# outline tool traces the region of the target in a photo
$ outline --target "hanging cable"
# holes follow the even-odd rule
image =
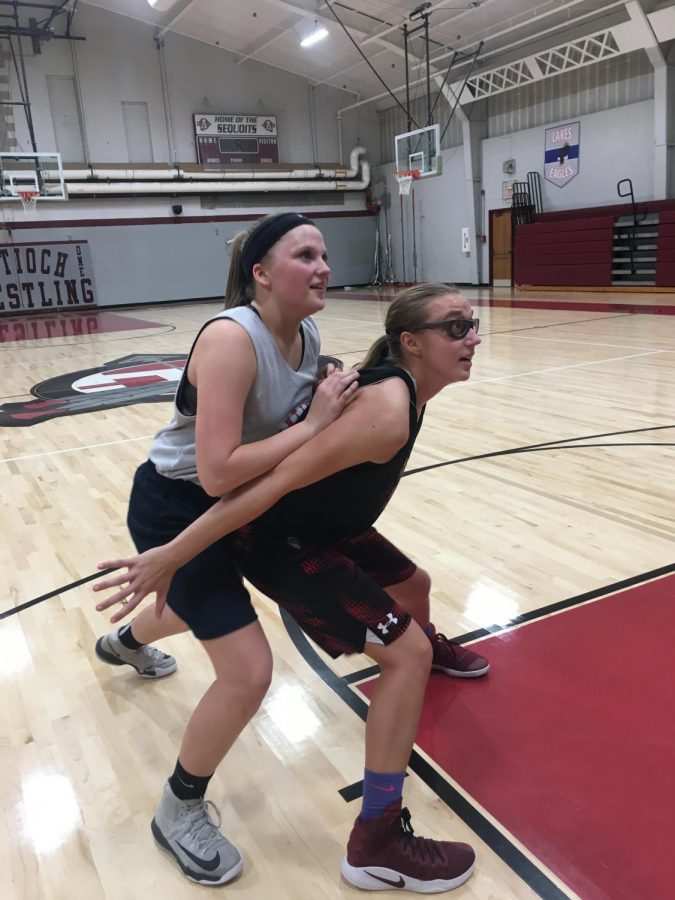
[[[449,118],[447,123],[441,134],[439,143],[441,143],[453,118],[456,108],[459,103],[459,99],[470,77],[480,52],[484,43],[482,40],[475,52],[466,76],[460,89],[455,96],[455,102],[451,110]]]
[[[380,82],[396,103],[404,112],[408,116],[409,114],[404,105],[398,99],[370,62],[365,55],[346,27],[342,22],[331,4],[330,0],[323,0],[337,22],[343,30],[353,45]],[[412,121],[416,128],[420,128],[418,124],[411,116]]]
[[[457,51],[454,51],[454,54],[443,78],[441,85],[440,85],[434,101],[430,111],[430,121],[427,122],[427,126],[433,123],[433,114],[437,104],[441,96],[443,88],[455,63],[457,56]]]

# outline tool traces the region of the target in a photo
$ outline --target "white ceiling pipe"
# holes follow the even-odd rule
[[[352,191],[365,189],[369,183],[369,177],[360,181],[325,181],[265,182],[202,182],[198,184],[181,182],[82,182],[66,183],[68,195],[72,197],[76,195],[127,194],[185,194],[263,192],[333,191]]]
[[[179,168],[160,170],[151,170],[139,168],[123,168],[109,169],[98,167],[79,170],[70,169],[65,171],[64,176],[73,181],[81,181],[94,179],[135,181],[142,180],[162,181],[175,179],[192,181],[205,180],[291,180],[316,178],[328,176],[337,177],[348,177],[347,170],[343,168],[339,170],[319,168],[275,171],[244,170],[221,172],[210,171],[198,172],[188,172]]]
[[[69,169],[64,172],[64,177],[67,182],[85,180],[100,179],[122,181],[132,181],[149,180],[153,182],[178,179],[188,181],[226,181],[235,180],[254,181],[312,179],[322,179],[328,176],[340,179],[351,179],[357,177],[359,170],[359,158],[367,152],[364,147],[355,147],[350,154],[350,167],[314,167],[310,169],[295,169],[270,171],[260,170],[235,170],[219,173],[213,171],[195,172],[187,172],[179,167],[168,168],[164,170],[148,169],[136,167],[108,169],[103,167],[94,167],[82,169]]]
[[[103,194],[180,194],[213,193],[272,192],[324,191],[353,191],[364,190],[370,184],[370,166],[364,159],[361,163],[361,178],[357,180],[315,180],[278,182],[272,181],[207,181],[196,183],[182,181],[162,182],[153,181],[141,182],[137,181],[119,182],[71,182],[66,178],[65,182],[69,196]]]

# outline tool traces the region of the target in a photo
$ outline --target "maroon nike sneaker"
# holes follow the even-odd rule
[[[341,865],[342,876],[354,886],[370,891],[399,889],[422,893],[433,893],[447,891],[459,886],[469,878],[474,868],[475,853],[468,844],[429,839],[415,835],[410,822],[410,813],[399,800],[392,803],[379,818],[364,822],[357,817],[348,842],[347,853]]]
[[[448,640],[445,635],[436,632],[434,626],[430,626],[434,629],[430,639],[433,648],[432,669],[442,671],[451,676],[465,678],[476,678],[484,675],[489,671],[490,665],[487,659],[453,641]]]

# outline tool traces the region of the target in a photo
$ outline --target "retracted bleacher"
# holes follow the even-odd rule
[[[549,287],[628,288],[675,289],[675,200],[645,202],[639,205],[640,215],[636,217],[633,208],[625,204],[536,214],[531,224],[517,224],[515,230],[514,281],[520,287]]]

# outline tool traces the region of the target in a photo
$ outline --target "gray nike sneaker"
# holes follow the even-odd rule
[[[177,667],[176,659],[150,645],[145,645],[137,650],[130,650],[122,644],[118,637],[119,629],[103,636],[96,642],[95,651],[98,657],[109,664],[118,666],[126,664],[134,667],[140,676],[146,678],[161,678],[174,672]]]
[[[161,848],[173,856],[186,877],[197,884],[220,885],[233,880],[242,871],[242,861],[239,851],[219,830],[220,820],[217,826],[210,817],[208,807],[218,813],[213,803],[199,799],[183,801],[175,796],[167,782],[159,805],[151,825],[152,833]]]

